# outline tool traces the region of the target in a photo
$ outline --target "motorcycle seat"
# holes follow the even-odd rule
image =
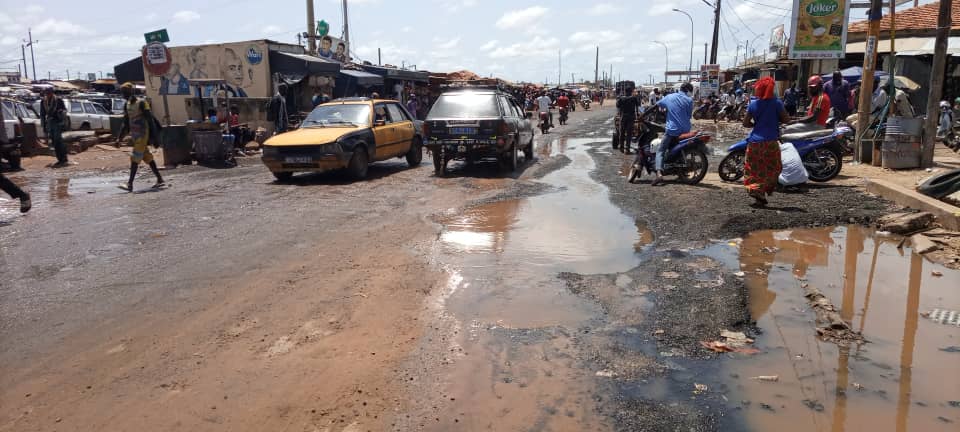
[[[814,131],[797,133],[785,134],[781,136],[781,140],[789,142],[792,141],[796,141],[807,140],[824,137],[831,135],[835,132],[830,129],[825,129],[823,130],[818,130]]]
[[[702,130],[695,130],[680,135],[677,140],[681,141],[686,140],[694,137],[700,134]]]

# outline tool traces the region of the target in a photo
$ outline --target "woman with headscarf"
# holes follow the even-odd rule
[[[745,127],[753,128],[748,139],[744,169],[744,183],[749,195],[755,199],[757,205],[767,205],[766,195],[771,195],[775,190],[782,167],[779,143],[780,125],[790,123],[789,117],[782,102],[776,97],[774,92],[775,82],[772,77],[763,77],[755,85],[755,97],[749,104],[743,123]]]

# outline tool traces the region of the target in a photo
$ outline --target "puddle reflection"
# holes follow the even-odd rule
[[[736,399],[756,402],[745,413],[755,430],[890,430],[905,431],[954,430],[960,417],[950,402],[960,400],[960,365],[956,354],[941,350],[946,347],[960,345],[960,329],[921,319],[921,313],[937,308],[956,309],[960,306],[960,273],[926,261],[907,249],[897,250],[898,238],[879,236],[863,226],[755,233],[744,238],[739,251],[740,263],[750,295],[750,310],[763,332],[757,343],[766,353],[728,361],[725,365],[739,378],[733,386]],[[843,319],[862,332],[869,343],[847,348],[821,342],[815,336],[814,317],[802,295],[801,280],[818,288],[836,304]],[[747,378],[760,375],[780,375],[779,383],[760,383]],[[774,406],[776,413],[756,408],[758,402]],[[934,277],[932,271],[941,272],[943,277]]]

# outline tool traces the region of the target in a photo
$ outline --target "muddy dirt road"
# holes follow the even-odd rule
[[[750,209],[745,193],[710,176],[702,186],[626,184],[620,172],[630,161],[609,148],[613,111],[608,108],[573,112],[569,125],[537,139],[537,159],[512,176],[497,174],[495,163],[454,167],[449,178],[436,178],[428,165],[408,170],[402,162],[375,165],[367,182],[349,182],[334,174],[303,177],[281,186],[253,159],[230,171],[193,167],[169,172],[170,190],[125,195],[115,188],[124,174],[63,178],[32,170],[16,177],[33,191],[36,210],[27,217],[14,216],[12,202],[0,200],[0,431],[99,430],[321,431],[414,430],[577,431],[582,430],[890,430],[952,430],[960,420],[960,327],[943,318],[960,308],[960,275],[897,248],[899,240],[863,227],[891,207],[850,187],[825,186],[773,198],[771,210]],[[820,341],[800,284],[818,286],[870,343],[843,347]],[[700,343],[720,340],[721,331],[743,332],[755,341],[739,352],[717,354]]]

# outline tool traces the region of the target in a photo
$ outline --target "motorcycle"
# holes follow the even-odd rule
[[[844,151],[846,144],[853,136],[853,129],[843,122],[838,122],[833,130],[828,129],[817,131],[782,135],[780,141],[791,144],[796,148],[802,159],[811,181],[818,182],[826,182],[835,178],[841,171]],[[719,174],[722,180],[732,182],[739,180],[744,174],[744,164],[747,140],[745,139],[728,147],[728,154],[719,164]]]
[[[711,119],[715,118],[718,111],[715,107],[719,104],[708,99],[703,99],[699,107],[693,112],[693,118],[697,120],[706,119]]]
[[[566,107],[560,107],[559,110],[559,121],[560,125],[564,125],[567,123],[568,115],[568,111]]]
[[[667,152],[663,165],[663,175],[676,175],[683,183],[694,185],[703,180],[709,168],[708,164],[706,144],[711,140],[711,136],[698,130],[681,135],[676,143]],[[644,170],[649,174],[655,174],[655,154],[651,149],[651,144],[655,143],[659,145],[662,140],[652,139],[664,131],[663,126],[652,123],[647,120],[641,120],[642,128],[636,157],[628,175],[628,183],[632,183],[641,176]]]
[[[584,110],[589,110],[590,108],[591,101],[588,99],[582,99],[581,101],[582,107],[583,105]]]
[[[540,122],[539,126],[543,134],[547,134],[549,132],[550,124],[549,114],[546,112],[540,112],[539,116]]]

